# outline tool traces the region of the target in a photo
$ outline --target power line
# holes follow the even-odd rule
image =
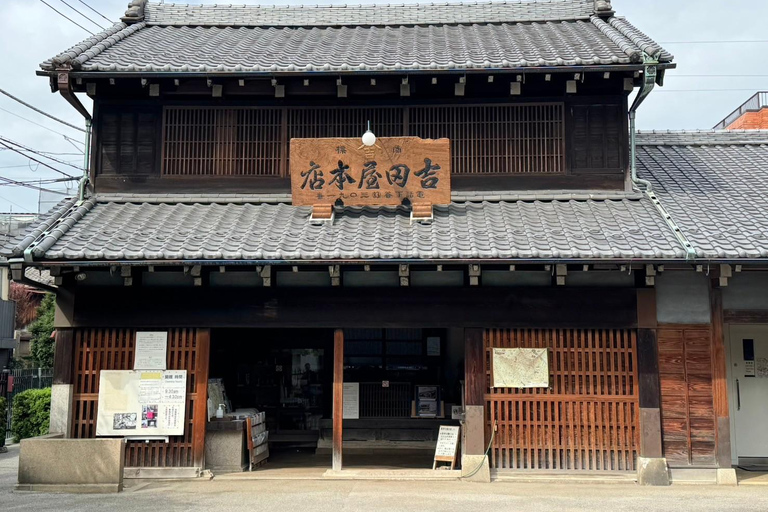
[[[675,41],[659,42],[659,44],[667,45],[676,44],[747,44],[764,43],[768,43],[768,40],[706,40],[702,41]]]
[[[79,2],[92,11],[100,16],[108,22],[111,23],[115,23],[112,21],[101,13],[86,3],[82,0],[78,0]]]
[[[37,185],[48,184],[61,183],[75,181],[77,180],[73,178],[60,178],[48,179],[26,180],[14,180],[10,178],[3,176],[2,179],[9,179],[15,182],[13,183],[0,183],[0,187],[5,186],[20,186],[28,184],[39,184]]]
[[[50,169],[65,176],[70,178],[74,178],[74,177],[62,171],[51,166],[46,163],[29,156],[16,149],[9,146],[4,142],[0,139],[0,145],[4,146],[9,149],[21,155]]]
[[[0,181],[19,186],[35,190],[51,193],[63,195],[67,195],[66,193],[54,190],[32,185],[24,182],[21,182],[0,176]]]
[[[61,2],[62,3],[77,13],[81,16],[100,28],[101,30],[105,30],[105,28],[100,25],[87,16],[85,15],[77,9],[73,7],[64,0],[60,0]]]
[[[85,129],[69,123],[58,118],[14,96],[8,92],[0,88],[0,93],[1,93],[15,101],[37,112],[38,113],[58,122],[64,125],[84,133],[87,131]]]
[[[672,77],[678,78],[683,77],[687,78],[690,77],[700,77],[707,78],[711,77],[722,78],[764,78],[768,77],[768,74],[749,74],[745,75],[731,74],[681,74],[674,73],[667,76]]]
[[[27,209],[26,208],[10,200],[3,196],[0,196],[0,199],[4,200],[11,204],[23,209]]]
[[[65,134],[52,129],[46,126],[26,118],[13,112],[6,109],[0,107],[0,110],[26,121],[36,125],[45,129],[52,132],[62,136],[67,140],[76,142],[82,145],[85,145],[82,142],[72,139]]]
[[[82,167],[69,163],[57,158],[43,154],[39,151],[19,143],[13,141],[5,137],[0,136],[0,141],[7,143],[37,155],[51,160],[58,163],[74,168],[80,171],[85,171]]]
[[[73,20],[62,13],[49,4],[44,0],[40,0],[40,1],[58,14],[66,19],[75,25],[84,30],[92,35],[95,35],[95,33],[87,29]]]
[[[658,92],[672,93],[679,92],[734,92],[743,91],[755,92],[755,88],[736,89],[738,88],[728,89],[667,89],[662,89],[664,88],[658,90]]]

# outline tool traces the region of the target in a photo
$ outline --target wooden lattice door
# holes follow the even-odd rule
[[[126,444],[125,467],[202,467],[203,460],[207,402],[207,387],[210,335],[207,329],[168,329],[167,370],[187,370],[187,393],[184,436],[170,436],[169,442],[157,441],[133,441]],[[74,350],[75,366],[72,434],[74,438],[95,438],[98,407],[99,375],[101,370],[133,370],[135,339],[135,329],[75,329],[75,345]]]
[[[519,329],[515,330],[486,330],[484,336],[486,383],[486,403],[487,436],[496,428],[490,456],[491,466],[497,469],[614,470],[634,470],[637,456],[639,414],[636,357],[636,332],[632,330]],[[493,348],[549,348],[550,388],[491,388],[491,353]]]

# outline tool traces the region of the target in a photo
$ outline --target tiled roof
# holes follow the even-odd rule
[[[709,259],[768,258],[768,131],[721,132],[663,132],[641,133],[638,137],[638,165],[640,176],[651,181],[655,193],[696,249],[698,258]]]
[[[148,3],[145,10],[145,20],[148,24],[168,26],[276,26],[280,27],[337,26],[392,26],[438,24],[460,24],[514,22],[534,22],[587,19],[595,12],[594,0],[566,0],[518,1],[452,2],[415,4],[343,5],[195,5],[166,3],[162,4]]]
[[[311,208],[250,202],[244,197],[221,196],[177,199],[169,196],[129,197],[98,195],[66,213],[58,225],[48,226],[49,234],[37,239],[32,255],[39,260],[279,260],[501,259],[565,259],[588,260],[623,259],[681,259],[686,254],[649,200],[634,198],[595,200],[557,200],[457,202],[435,207],[434,220],[429,224],[410,223],[409,213],[403,208],[345,208],[337,213],[332,223],[316,225],[309,221]],[[18,244],[7,256],[19,257],[26,247]]]
[[[540,1],[396,5],[380,6],[323,6],[307,7],[148,5],[145,18],[131,24],[119,23],[41,64],[46,71],[66,64],[77,70],[96,72],[233,72],[269,73],[313,71],[370,71],[480,69],[514,69],[548,66],[623,65],[642,62],[642,52],[656,56],[663,62],[672,62],[673,56],[622,18],[595,15],[593,0],[540,0]]]

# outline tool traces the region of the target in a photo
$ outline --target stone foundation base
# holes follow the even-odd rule
[[[485,455],[465,455],[462,456],[462,478],[467,481],[474,482],[491,483],[490,467],[488,459]]]
[[[670,485],[669,469],[665,458],[650,458],[638,457],[637,481],[639,485],[658,486],[666,486]]]

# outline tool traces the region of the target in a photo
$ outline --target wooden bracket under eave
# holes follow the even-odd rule
[[[332,223],[334,219],[334,209],[333,205],[312,205],[312,212],[309,221],[314,224],[320,224],[328,222]]]
[[[413,224],[414,222],[427,223],[431,222],[434,218],[433,213],[433,207],[432,203],[413,203],[410,218],[410,224]]]

